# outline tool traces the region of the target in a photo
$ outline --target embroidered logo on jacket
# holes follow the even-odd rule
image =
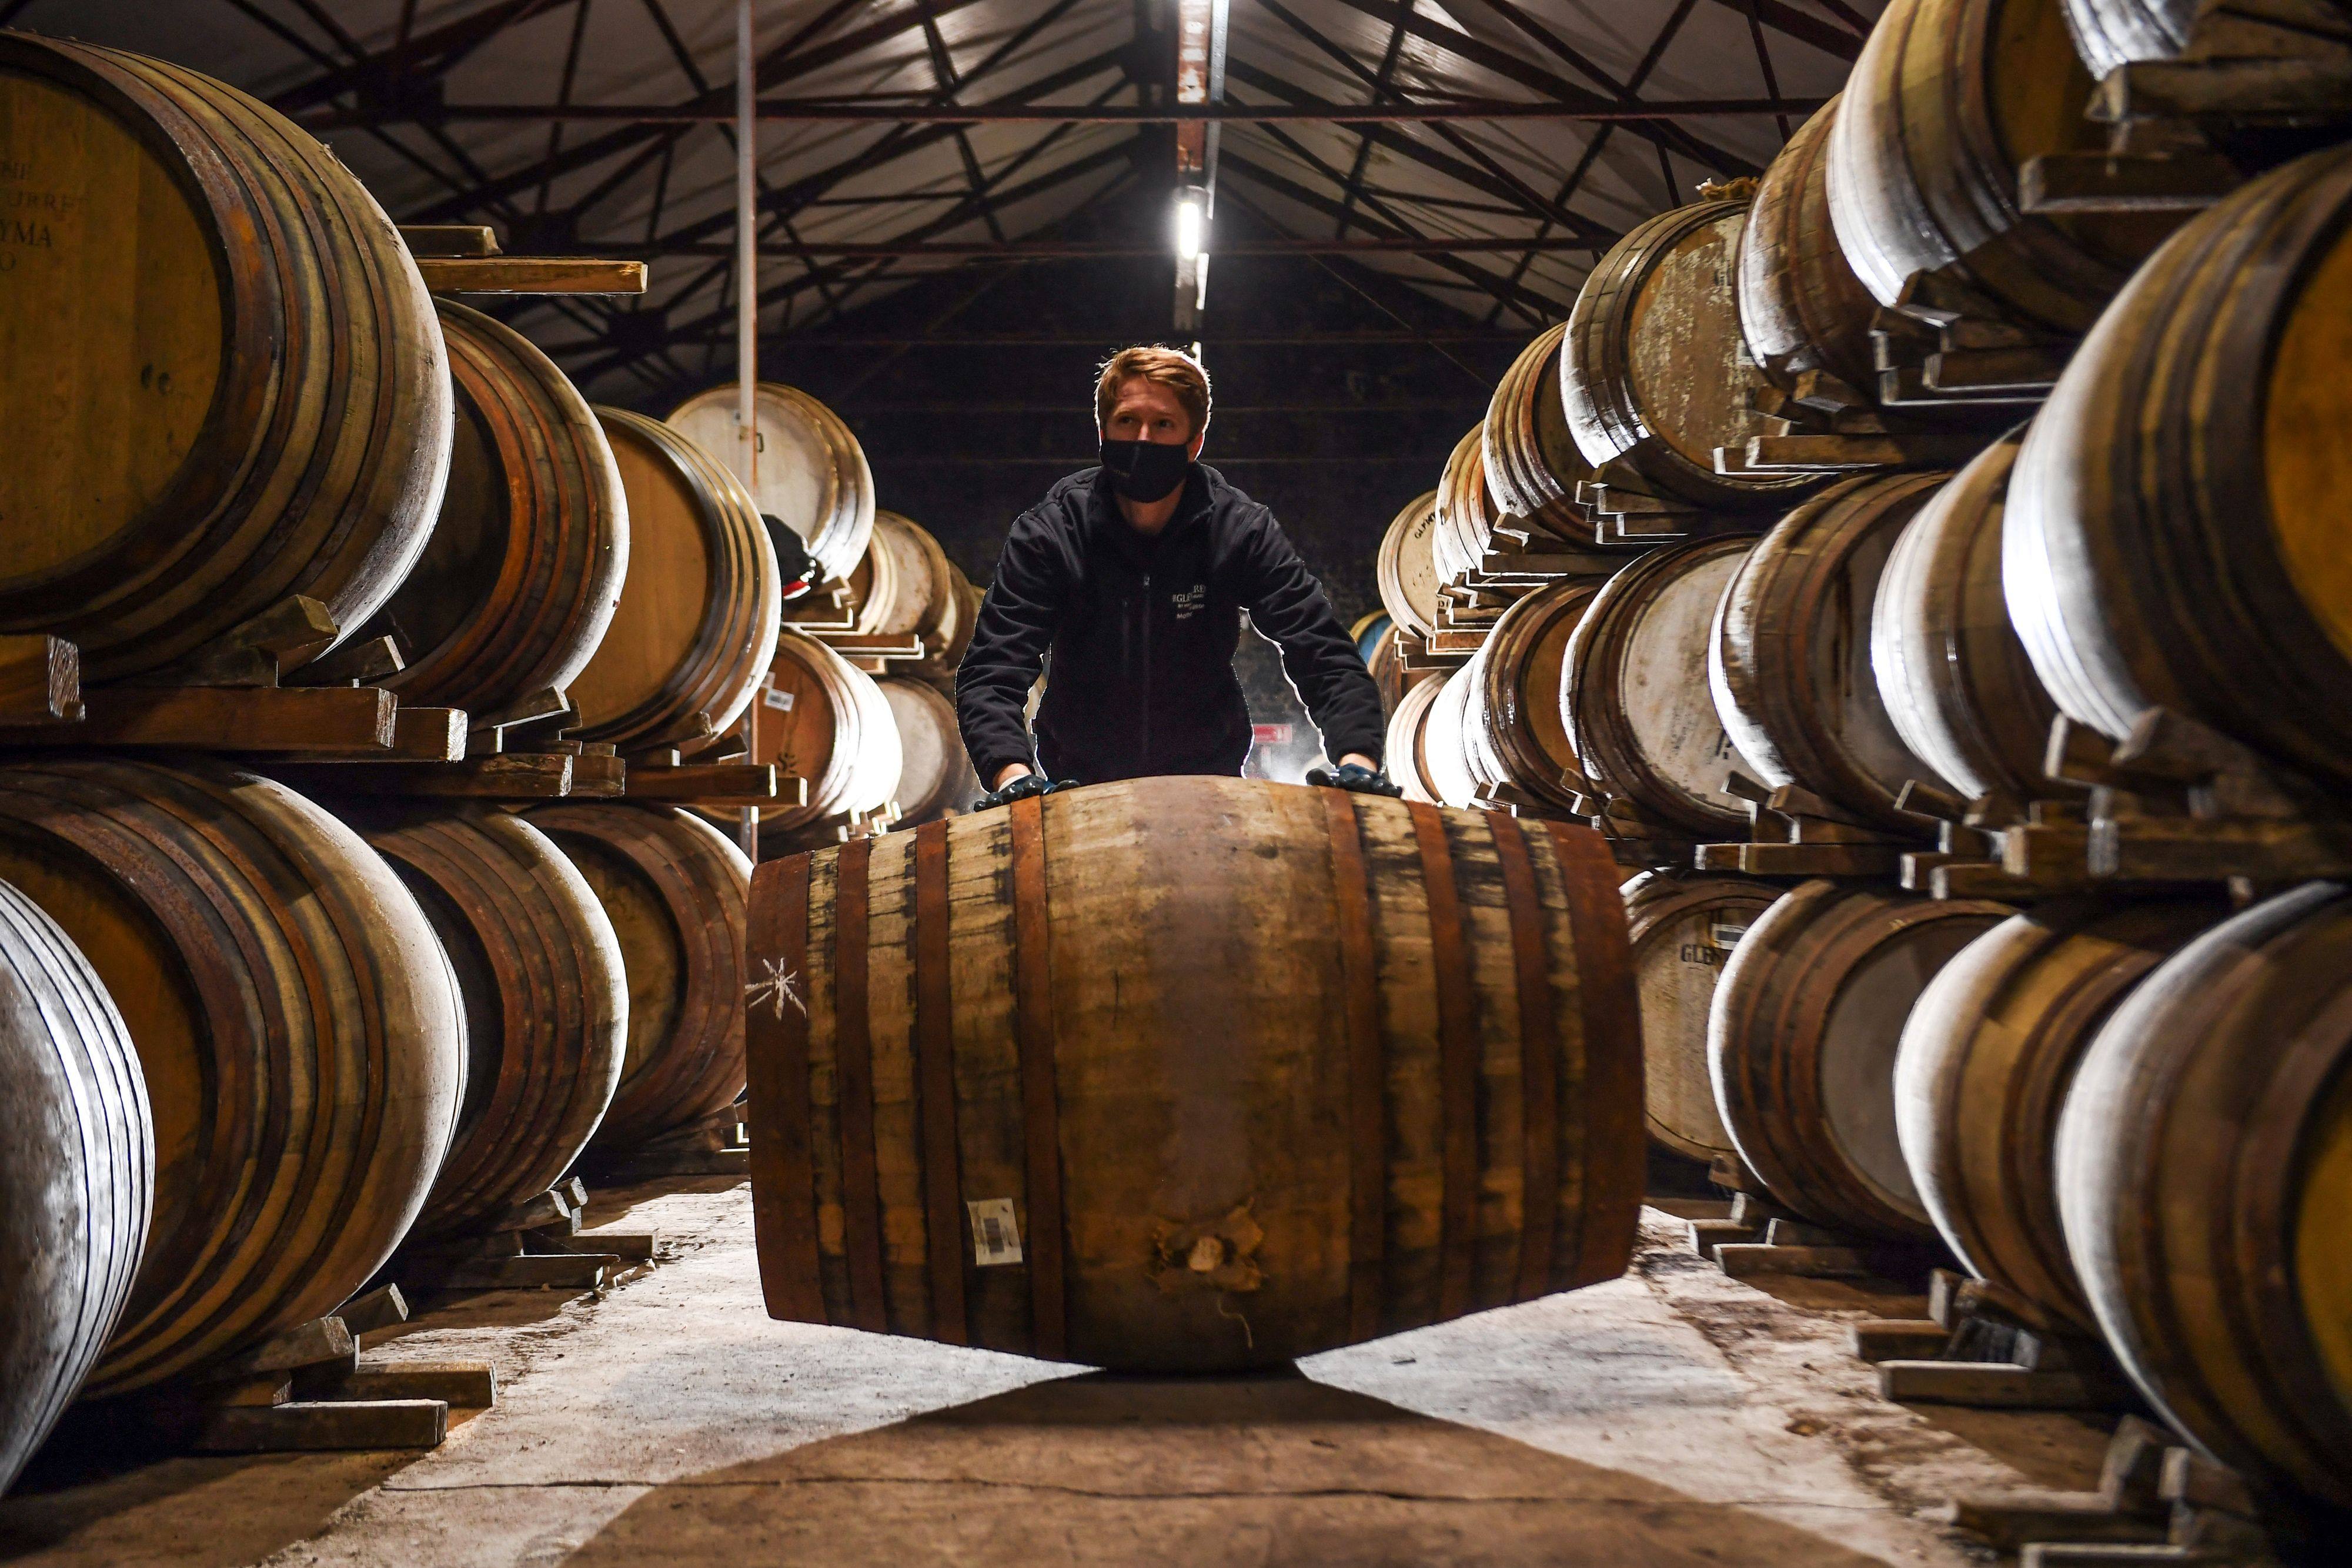
[[[1180,622],[1190,618],[1204,607],[1207,591],[1205,582],[1171,594],[1171,602],[1175,611],[1174,619]]]

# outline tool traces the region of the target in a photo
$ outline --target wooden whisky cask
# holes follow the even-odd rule
[[[442,337],[418,272],[383,210],[322,145],[260,102],[195,72],[121,52],[12,31],[0,36],[0,126],[9,224],[0,247],[0,418],[11,455],[0,473],[0,632],[54,632],[79,644],[85,677],[100,682],[164,667],[295,593],[319,600],[347,634],[367,621],[398,585],[430,533],[451,455],[451,391]]]
[[[1726,965],[1714,997],[1708,1029],[1709,1071],[1719,1114],[1742,1159],[1777,1202],[1815,1221],[1862,1236],[1900,1240],[1933,1238],[1936,1229],[1905,1161],[1895,1125],[1895,1061],[1905,1022],[1929,980],[1965,946],[2011,913],[2005,905],[1979,901],[1936,901],[1858,883],[1817,880],[1801,884],[1755,919]]]
[[[2165,958],[2229,913],[2219,901],[2109,901],[2066,899],[2042,904],[1989,930],[1947,964],[1923,991],[1903,1030],[1895,1068],[1896,1120],[1903,1152],[1922,1201],[1945,1239],[1968,1270],[2088,1328],[2093,1319],[2066,1252],[2058,1204],[2054,1145],[2061,1110],[2091,1039],[2123,998]]]
[[[963,746],[952,701],[927,683],[907,678],[883,678],[874,683],[888,706],[895,723],[901,762],[894,794],[901,810],[900,825],[909,827],[967,810],[984,792]]]
[[[809,780],[808,800],[804,807],[759,808],[763,835],[792,831],[845,813],[870,813],[890,801],[898,789],[904,759],[892,707],[876,681],[816,639],[788,632],[780,636],[768,684],[763,686],[750,759]]]
[[[1491,799],[1522,798],[1528,805],[1567,812],[1593,788],[1580,766],[1563,722],[1562,679],[1566,649],[1600,591],[1592,580],[1566,579],[1528,594],[1505,610],[1466,667],[1464,724],[1470,741],[1466,759],[1479,795]]]
[[[556,803],[529,811],[526,821],[557,843],[603,905],[617,940],[627,996],[627,1035],[620,1081],[590,1147],[620,1154],[715,1115],[732,1103],[743,1089],[744,921],[751,862],[728,837],[689,811],[606,802]]]
[[[1486,482],[1481,431],[1474,429],[1458,441],[1442,475],[1436,507],[1436,528],[1432,541],[1433,564],[1441,584],[1459,584],[1476,572],[1492,540],[1497,508]]]
[[[463,1019],[452,968],[414,898],[379,855],[326,811],[279,785],[213,763],[155,764],[93,758],[16,762],[0,770],[0,873],[60,925],[106,984],[137,1051],[153,1116],[156,1158],[153,1218],[127,1309],[86,1391],[118,1395],[188,1373],[335,1309],[380,1269],[418,1215],[449,1145],[466,1079]]]
[[[1383,535],[1375,559],[1375,579],[1381,603],[1397,626],[1423,639],[1433,634],[1437,623],[1439,582],[1433,554],[1438,492],[1433,491],[1416,498],[1399,512]]]
[[[1713,456],[1717,447],[1743,449],[1748,437],[1769,433],[1748,397],[1767,382],[1745,353],[1730,262],[1748,209],[1737,201],[1706,201],[1659,214],[1633,227],[1600,259],[1579,294],[1567,324],[1559,362],[1562,405],[1577,446],[1592,468],[1620,462],[1662,493],[1704,507],[1753,509],[1781,507],[1820,482],[1815,475],[1717,475]]]
[[[1599,793],[1628,799],[1663,823],[1702,836],[1742,835],[1749,826],[1746,803],[1723,789],[1731,771],[1753,772],[1728,738],[1707,683],[1708,652],[1717,608],[1756,541],[1749,536],[1712,538],[1653,551],[1619,572],[1598,591],[1567,643],[1560,698],[1564,724],[1579,767]]]
[[[1736,1148],[1717,1108],[1708,1068],[1707,1030],[1713,998],[1729,957],[1748,927],[1783,892],[1778,885],[1745,878],[1652,870],[1635,877],[1621,889],[1629,924],[1630,949],[1640,999],[1645,1081],[1645,1122],[1653,1146],[1702,1164],[1736,1157]]]
[[[2098,78],[2127,62],[2179,57],[2187,47],[2200,9],[2200,0],[2062,0],[2065,22],[2078,56],[2092,78]],[[2307,20],[2318,7],[2275,0],[2268,7],[2259,0],[2253,5],[2234,5],[2229,9],[2239,14],[2270,8],[2298,11]]]
[[[2204,1451],[2266,1490],[2295,1490],[2340,1509],[2352,1505],[2352,1027],[2347,1020],[2345,976],[2352,971],[2352,893],[2342,883],[2313,883],[2255,905],[2200,937],[2163,965],[2118,1006],[2086,1051],[2059,1123],[2057,1147],[2060,1211],[2071,1258],[2108,1343],[2149,1402]]]
[[[1735,271],[1739,323],[1750,356],[1762,375],[1782,392],[1795,392],[1801,375],[1829,376],[1867,401],[1876,402],[1878,382],[1869,329],[1878,304],[1845,258],[1832,224],[1828,195],[1826,154],[1839,103],[1833,97],[1796,131],[1765,171],[1738,243]]]
[[[606,911],[578,870],[543,832],[506,811],[468,805],[338,804],[338,812],[358,828],[413,893],[456,971],[466,1019],[467,1088],[450,1149],[415,1228],[427,1238],[482,1228],[548,1190],[569,1171],[603,1119],[619,1082],[627,1031],[628,998],[621,950]]]
[[[1709,684],[1726,734],[1765,784],[1796,784],[1885,827],[1917,830],[1921,821],[1895,809],[1896,795],[1910,779],[1938,782],[1935,770],[1910,751],[1886,712],[1871,661],[1872,615],[1882,575],[1906,526],[1948,476],[1941,474],[1898,473],[1851,477],[1794,508],[1753,546],[1726,590],[1709,644]]]
[[[625,749],[696,734],[704,715],[711,730],[723,732],[737,720],[758,689],[773,653],[782,605],[782,585],[772,546],[748,492],[711,455],[668,426],[625,411],[600,407],[595,411],[609,443],[626,499],[629,541],[627,573],[605,634],[569,687],[580,715],[572,734],[584,740],[619,743]]]
[[[546,689],[566,690],[595,651],[612,620],[628,565],[628,512],[613,452],[593,411],[555,364],[520,335],[488,317],[446,299],[436,302],[448,351],[457,410],[449,480],[431,538],[399,589],[365,629],[366,635],[392,634],[406,667],[378,682],[411,703],[457,706],[486,716]]]
[[[755,395],[756,476],[751,488],[760,513],[778,518],[792,529],[831,580],[847,580],[866,550],[876,518],[875,488],[869,465],[854,434],[835,413],[810,394],[785,384],[761,382]],[[734,472],[737,440],[737,389],[732,382],[695,395],[667,416],[670,423]]]
[[[1424,745],[1430,716],[1447,683],[1447,678],[1434,674],[1405,688],[1391,716],[1384,740],[1383,759],[1391,778],[1404,790],[1405,799],[1424,803],[1439,803],[1439,799],[1429,780],[1429,768]]]
[[[888,592],[877,591],[864,598],[859,608],[859,631],[874,634],[918,634],[930,649],[942,648],[961,609],[952,570],[936,538],[921,527],[894,512],[877,511],[865,559],[877,568],[886,560]]]
[[[1487,485],[1499,507],[1540,534],[1591,549],[1594,539],[1593,524],[1577,504],[1577,485],[1593,476],[1570,434],[1561,399],[1558,364],[1565,323],[1549,328],[1517,357],[1498,383],[1481,431],[1482,455]]]
[[[2093,85],[2068,40],[2062,0],[1892,0],[1874,26],[1846,81],[1828,147],[1827,193],[1837,237],[1853,271],[1880,304],[1895,305],[1912,274],[1933,273],[1979,294],[2005,318],[2027,327],[2072,333],[2085,329],[2133,269],[2179,222],[2177,213],[2026,214],[2019,207],[2019,172],[2037,155],[2105,151],[2105,130],[2083,116]]]
[[[2045,688],[2065,715],[2117,739],[2149,706],[2172,708],[2339,787],[2352,780],[2352,559],[2338,519],[2352,491],[2352,464],[2342,438],[2344,365],[2352,342],[2342,303],[2352,286],[2352,148],[2312,154],[2258,178],[2194,219],[2138,274],[2084,341],[2029,432],[2011,478],[2003,538],[2003,580],[2011,617]]]
[[[762,1281],[771,1314],[1120,1368],[1207,1371],[1262,1364],[1616,1276],[1627,1265],[1643,1177],[1639,1030],[1614,861],[1590,831],[1262,781],[1192,777],[1097,786],[761,866],[751,953],[763,972],[802,977],[793,997],[755,997],[751,1135]]]
[[[1486,792],[1486,781],[1499,769],[1477,768],[1471,750],[1484,740],[1476,714],[1481,681],[1467,664],[1444,677],[1421,728],[1417,745],[1418,768],[1424,787],[1436,803],[1467,810]]]
[[[0,1496],[8,1489],[79,1387],[112,1333],[126,1302],[149,1229],[154,1183],[154,1132],[142,1074],[125,1025],[99,976],[54,921],[15,888],[0,883]]]
[[[1871,663],[1882,705],[1902,743],[1967,799],[2002,790],[2022,800],[2046,789],[2042,764],[2054,708],[2009,617],[2001,565],[2006,495],[2021,440],[2013,435],[1988,448],[1927,501],[1905,529],[1883,571],[1871,616]]]

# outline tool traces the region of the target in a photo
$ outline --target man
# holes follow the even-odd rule
[[[1251,720],[1233,665],[1242,611],[1279,645],[1286,673],[1340,766],[1309,773],[1308,782],[1365,792],[1401,794],[1379,771],[1384,726],[1378,691],[1328,601],[1270,513],[1198,461],[1210,415],[1210,384],[1200,364],[1173,349],[1124,349],[1103,367],[1096,398],[1103,464],[1062,479],[1013,526],[959,673],[956,695],[962,738],[988,793],[976,810],[1077,785],[1171,773],[1239,775],[1252,742]],[[1034,750],[1024,716],[1026,700],[1050,650],[1052,673],[1038,711]]]

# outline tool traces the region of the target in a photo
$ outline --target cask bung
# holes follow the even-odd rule
[[[763,1284],[771,1314],[1122,1368],[1203,1371],[1264,1364],[1618,1275],[1628,1261],[1643,1176],[1640,1045],[1616,865],[1591,831],[1255,780],[1170,777],[1095,787],[761,865],[755,898],[751,1155]]]
[[[0,428],[8,432],[11,460],[0,469],[0,632],[53,632],[79,644],[85,677],[100,682],[163,668],[298,592],[319,601],[347,634],[368,620],[395,589],[430,533],[450,460],[451,391],[442,337],[418,271],[385,214],[322,145],[262,103],[197,73],[124,52],[12,32],[0,37]]]
[[[545,834],[508,812],[473,806],[383,804],[339,808],[410,888],[456,970],[466,1019],[467,1081],[453,1142],[415,1228],[422,1238],[482,1228],[548,1190],[569,1171],[602,1120],[619,1082],[627,1028],[627,996],[618,940],[603,904],[573,865]]]
[[[449,482],[430,538],[409,574],[364,632],[394,636],[406,667],[378,682],[414,704],[458,706],[486,716],[543,690],[567,688],[593,653],[613,617],[628,562],[627,506],[610,446],[593,412],[552,361],[518,333],[479,312],[445,299],[436,302],[449,356],[457,409]]]
[[[580,715],[572,733],[584,740],[616,743],[625,750],[701,733],[701,722],[723,733],[753,698],[774,652],[782,590],[772,546],[748,492],[711,455],[668,426],[620,409],[596,410],[611,448],[626,499],[629,526],[628,570],[606,632],[569,687]]]
[[[555,841],[602,904],[617,941],[627,994],[625,1049],[618,1084],[591,1147],[620,1154],[715,1115],[732,1104],[743,1090],[744,912],[751,863],[730,839],[690,811],[583,800],[542,806],[526,814],[528,822]]]
[[[143,1076],[123,1022],[95,971],[52,919],[14,888],[0,883],[0,1495],[5,1490],[75,1394],[113,1331],[130,1291],[146,1239],[153,1194],[155,1138]]]
[[[861,447],[845,423],[826,406],[804,392],[781,383],[761,382],[755,392],[756,478],[751,487],[759,513],[775,517],[793,531],[831,580],[847,580],[867,549],[876,517],[874,478]],[[667,415],[667,422],[732,471],[736,471],[738,389],[730,382],[696,395]]]
[[[2294,1489],[2338,1508],[2352,1506],[2352,1027],[2347,1027],[2345,975],[2352,971],[2352,895],[2342,883],[2313,883],[2255,905],[2199,937],[2153,973],[2117,1007],[2086,1051],[2059,1123],[2057,1150],[2060,1211],[2070,1256],[2109,1345],[2149,1402],[2202,1449],[2264,1490]]]
[[[374,1274],[410,1229],[447,1151],[465,1086],[463,1018],[452,968],[415,900],[382,858],[328,812],[281,786],[211,762],[152,763],[68,757],[0,768],[0,874],[58,921],[106,984],[136,1049],[153,1114],[156,1159],[153,1218],[128,1306],[87,1391],[116,1395],[189,1373],[333,1310]]]
[[[1822,1224],[1889,1240],[1928,1239],[1936,1231],[1906,1163],[1895,1124],[1895,1062],[1904,1024],[1927,984],[1955,955],[2012,912],[2003,905],[1979,901],[1936,901],[1853,883],[1814,880],[1799,885],[1755,919],[1733,953],[1714,993],[1708,1036],[1709,1070],[1719,1113],[1743,1161],[1778,1202]]]
[[[1752,547],[1725,591],[1709,651],[1709,683],[1727,736],[1765,784],[1801,786],[1875,823],[1916,831],[1922,821],[1895,809],[1895,798],[1909,779],[1938,782],[1932,769],[1906,747],[1884,706],[1871,660],[1871,620],[1882,574],[1906,524],[1947,478],[1941,474],[1896,473],[1848,478],[1796,507]]]
[[[2065,898],[2011,917],[1970,944],[1930,981],[1905,1027],[1896,1064],[1896,1111],[1902,1147],[1920,1196],[1944,1239],[1970,1272],[2006,1286],[2053,1312],[2091,1327],[2091,1313],[2066,1254],[2058,1206],[2054,1145],[2061,1109],[2090,1040],[2124,997],[2166,957],[2227,914],[2226,905],[2210,901],[2119,902]]]

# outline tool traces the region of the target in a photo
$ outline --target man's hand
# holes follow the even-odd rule
[[[1307,773],[1306,782],[1312,786],[1339,789],[1346,791],[1402,798],[1403,792],[1401,787],[1385,778],[1365,759],[1360,759],[1355,753],[1335,769],[1317,768]]]
[[[1000,789],[973,802],[971,810],[974,812],[1008,805],[1021,800],[1079,787],[1077,779],[1050,781],[1037,774],[1024,770]]]

